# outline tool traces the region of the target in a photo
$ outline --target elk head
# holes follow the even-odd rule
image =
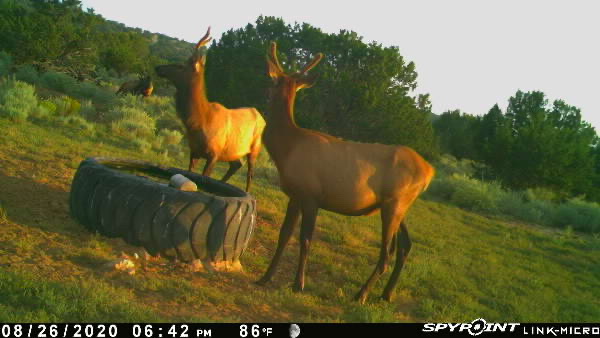
[[[273,81],[273,86],[268,93],[269,100],[271,101],[276,97],[293,97],[295,93],[301,89],[312,87],[316,82],[319,74],[308,74],[308,71],[315,67],[320,62],[324,56],[322,53],[318,53],[313,60],[303,67],[300,71],[293,73],[286,73],[283,69],[278,59],[277,52],[277,45],[275,42],[271,42],[270,49],[267,55],[267,61],[268,73]]]
[[[206,33],[196,45],[192,54],[184,64],[177,64],[161,65],[154,68],[158,76],[168,79],[171,82],[178,88],[188,85],[196,79],[200,79],[203,80],[204,76],[204,71],[206,60],[207,49],[206,45],[211,41],[210,32],[210,26]]]

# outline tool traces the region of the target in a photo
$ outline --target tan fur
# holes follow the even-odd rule
[[[345,141],[323,133],[298,127],[294,121],[294,102],[297,89],[311,87],[315,80],[305,73],[316,65],[323,56],[319,55],[299,73],[286,74],[277,60],[276,47],[273,43],[268,59],[269,73],[276,83],[270,92],[271,112],[264,136],[264,142],[279,171],[281,189],[291,198],[281,231],[277,250],[269,268],[259,283],[264,284],[272,278],[284,248],[302,213],[301,238],[301,254],[295,285],[296,291],[304,288],[304,271],[318,208],[346,215],[367,215],[382,210],[382,244],[379,262],[375,271],[357,295],[359,301],[364,302],[371,287],[385,269],[392,252],[393,241],[398,241],[398,248],[395,271],[384,292],[384,298],[390,299],[400,271],[410,248],[410,242],[406,226],[403,221],[408,209],[433,178],[435,169],[411,148],[406,147]],[[396,236],[400,228],[400,239]]]
[[[248,172],[246,190],[248,191],[252,180],[254,164],[262,147],[261,135],[265,127],[265,122],[260,113],[254,108],[247,108],[229,109],[218,103],[208,101],[206,94],[204,75],[206,56],[205,46],[210,40],[210,29],[197,45],[197,48],[187,62],[181,65],[166,65],[156,67],[157,74],[170,80],[176,87],[176,107],[179,115],[186,128],[190,154],[189,171],[193,171],[198,159],[203,158],[207,159],[203,172],[208,177],[217,161],[230,162],[230,167],[222,180],[227,181],[241,166],[241,158],[247,156]]]

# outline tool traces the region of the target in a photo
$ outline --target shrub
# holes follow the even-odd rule
[[[57,108],[57,106],[53,101],[49,100],[43,100],[39,102],[39,105],[48,111],[49,114],[56,114]]]
[[[82,105],[77,100],[67,96],[58,96],[60,97],[55,97],[50,100],[55,104],[56,108],[55,112],[57,115],[68,116],[78,114]]]
[[[552,201],[558,201],[558,196],[554,191],[544,188],[538,187],[536,188],[532,188],[526,189],[525,194],[525,196],[526,200],[531,201],[535,200]]]
[[[10,68],[12,64],[12,57],[7,53],[3,51],[0,51],[0,77],[8,75],[10,71]]]
[[[8,118],[16,122],[21,122],[26,120],[28,116],[35,115],[41,109],[38,105],[38,101],[36,96],[34,87],[24,82],[13,79],[0,79],[0,117]]]
[[[66,74],[50,71],[40,75],[39,84],[47,88],[57,91],[61,92],[68,95],[72,94],[77,86],[77,81],[73,78]]]
[[[435,196],[441,198],[445,200],[449,200],[456,189],[456,185],[452,178],[444,175],[437,175],[430,184],[428,188],[425,193],[425,196]]]
[[[183,137],[183,135],[179,132],[175,130],[161,129],[159,133],[159,134],[163,139],[163,143],[167,145],[176,145],[180,143]]]
[[[180,146],[181,145],[173,144],[168,144],[166,148],[169,156],[172,157],[179,157],[183,156],[183,152]]]
[[[498,209],[497,203],[502,196],[504,192],[498,184],[493,182],[483,182],[463,176],[453,175],[452,178],[455,182],[455,189],[450,198],[451,202],[460,207],[471,210],[478,211],[496,212]]]
[[[146,141],[147,140],[137,139],[133,139],[132,142],[133,149],[134,149],[143,153],[144,153],[148,152],[151,148],[151,144]]]
[[[100,87],[92,83],[88,82],[82,82],[77,84],[72,95],[77,97],[81,99],[87,99],[92,101],[95,103],[105,105],[112,105],[117,102],[117,98],[113,91],[106,88]]]
[[[98,116],[98,114],[95,107],[90,100],[82,100],[81,103],[80,113],[85,119],[89,121],[93,121],[97,120]]]
[[[538,200],[528,200],[527,194],[523,192],[506,192],[504,196],[499,201],[498,205],[501,212],[512,216],[518,219],[525,221],[542,225],[549,225],[555,208],[554,204],[548,201]]]
[[[70,115],[68,116],[63,116],[58,118],[58,122],[63,125],[82,134],[87,134],[85,135],[93,134],[95,130],[95,126],[81,117],[76,115]]]
[[[155,127],[155,120],[143,111],[133,108],[120,108],[111,112],[111,115],[114,119],[111,125],[111,129],[116,133],[122,136],[141,138],[146,138],[154,135]],[[149,143],[149,147],[151,147]]]
[[[39,75],[37,70],[36,69],[33,65],[23,65],[18,67],[15,73],[15,76],[18,80],[30,83],[31,84],[35,84],[37,83],[39,79]]]
[[[562,204],[558,207],[552,221],[553,225],[564,228],[570,225],[574,230],[594,233],[600,233],[600,205],[596,203],[587,202],[579,198],[573,198]]]

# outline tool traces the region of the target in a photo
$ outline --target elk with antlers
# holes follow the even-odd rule
[[[221,180],[225,182],[242,166],[241,158],[246,156],[248,168],[246,190],[248,192],[252,179],[254,166],[262,146],[261,136],[266,123],[256,108],[247,108],[229,109],[218,103],[208,101],[206,93],[205,81],[206,45],[210,39],[210,26],[204,37],[198,42],[192,55],[184,64],[174,64],[157,66],[155,70],[158,75],[167,79],[175,85],[176,89],[175,99],[177,112],[185,126],[190,150],[189,171],[193,171],[199,158],[207,158],[202,174],[206,176],[210,175],[217,161],[229,162],[229,169]]]
[[[294,287],[297,292],[304,289],[304,277],[309,249],[319,208],[346,215],[359,216],[381,211],[382,233],[382,242],[379,259],[375,270],[355,297],[363,304],[372,286],[386,270],[391,257],[396,250],[396,259],[394,269],[383,293],[383,299],[390,300],[411,246],[405,219],[408,210],[420,193],[426,189],[434,175],[434,168],[418,154],[408,147],[361,143],[345,141],[323,133],[298,127],[294,120],[294,103],[297,90],[312,87],[317,77],[306,73],[321,61],[323,54],[319,54],[299,72],[290,74],[284,71],[277,58],[276,45],[273,41],[267,60],[268,72],[274,83],[269,93],[270,109],[263,138],[265,145],[279,172],[281,189],[289,198],[286,215],[280,233],[276,251],[269,267],[258,283],[263,285],[272,279],[285,247],[301,217],[300,244],[300,257]]]
[[[123,94],[140,95],[146,97],[151,96],[154,88],[151,77],[149,76],[138,76],[140,77],[136,80],[129,81],[122,84],[116,93],[117,94]]]

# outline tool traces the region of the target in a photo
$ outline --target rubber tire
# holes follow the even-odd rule
[[[203,176],[176,168],[167,168],[148,162],[107,158],[89,158],[81,162],[72,182],[69,205],[72,217],[90,231],[99,233],[108,237],[120,237],[130,244],[143,247],[152,255],[160,254],[165,257],[187,262],[197,259],[209,259],[214,262],[239,260],[248,244],[256,222],[256,201],[252,196],[234,186]],[[184,192],[144,177],[130,174],[118,169],[122,167],[131,168],[166,177],[180,173],[195,182],[203,191],[193,192]]]

